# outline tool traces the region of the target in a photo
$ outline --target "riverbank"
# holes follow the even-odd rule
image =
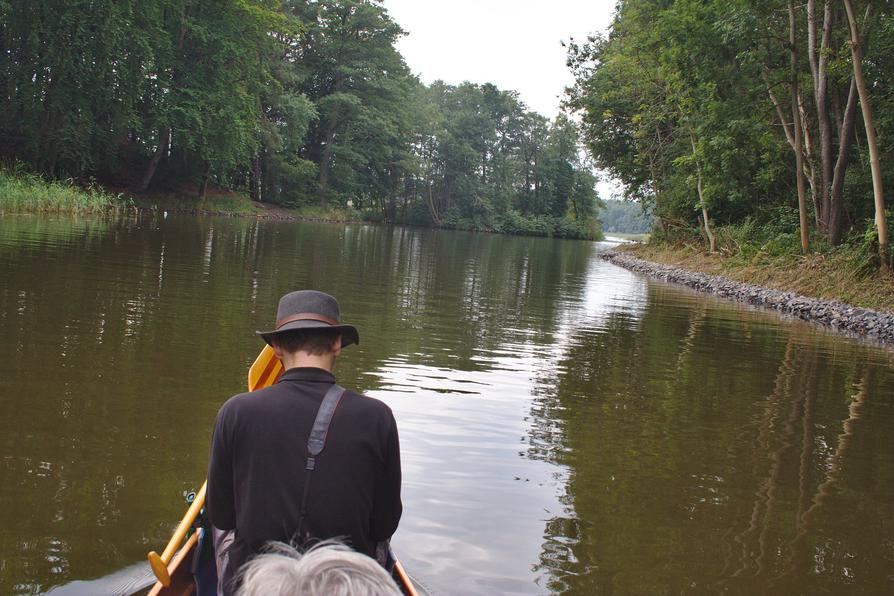
[[[814,255],[807,257],[790,257],[772,264],[746,265],[725,260],[716,255],[707,255],[693,249],[646,245],[623,246],[603,254],[603,258],[622,267],[658,279],[680,284],[696,290],[771,309],[850,334],[864,337],[889,345],[894,345],[894,281],[889,274],[863,274],[849,266],[844,255]]]
[[[35,174],[0,170],[0,215],[34,213],[74,214],[125,213],[129,211],[183,214],[200,216],[252,217],[256,218],[331,223],[384,223],[381,211],[331,206],[307,205],[295,208],[253,201],[244,194],[213,187],[208,189],[205,197],[197,198],[196,188],[183,188],[180,192],[133,194],[124,189],[93,184],[86,187],[79,186],[70,181],[48,181]],[[603,239],[598,220],[592,218],[580,221],[565,217],[538,215],[523,215],[513,212],[484,219],[445,218],[439,227],[445,229],[513,235],[595,240]],[[397,220],[397,225],[420,225]]]
[[[203,216],[249,217],[264,219],[273,219],[291,221],[305,221],[331,223],[358,223],[366,221],[362,213],[356,210],[333,207],[307,206],[295,209],[291,209],[268,203],[258,203],[241,194],[225,191],[209,192],[205,199],[199,199],[194,196],[178,194],[159,194],[128,196],[134,208],[142,211],[159,212]]]
[[[341,223],[365,221],[363,214],[357,210],[332,207],[307,206],[297,209],[288,209],[280,206],[252,201],[245,195],[220,189],[209,189],[206,198],[197,198],[194,192],[133,194],[121,189],[93,184],[83,187],[68,181],[49,181],[37,175],[0,169],[0,214],[60,214],[83,215],[108,213],[147,212],[162,212],[204,216],[252,217],[267,219]]]

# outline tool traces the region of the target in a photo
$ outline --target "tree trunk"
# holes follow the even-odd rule
[[[396,193],[391,192],[387,200],[382,199],[384,200],[385,218],[387,223],[396,223],[397,207],[396,197]]]
[[[262,202],[262,182],[261,159],[261,153],[259,152],[252,160],[252,166],[250,174],[251,185],[250,188],[250,197],[252,201],[258,202]]]
[[[799,88],[798,93],[798,104],[803,142],[803,169],[805,178],[810,190],[811,200],[814,207],[815,224],[818,229],[822,229],[821,220],[822,209],[821,200],[822,192],[821,185],[817,183],[813,157],[815,153],[810,132],[810,124],[808,115],[804,103],[803,97]]]
[[[338,117],[333,112],[327,120],[326,128],[324,136],[324,145],[321,154],[319,169],[320,204],[324,207],[326,206],[326,189],[328,185],[328,179],[330,163],[333,152],[333,145],[338,124]],[[338,93],[344,88],[345,76],[340,73],[336,73],[335,75],[332,93]]]
[[[821,180],[819,199],[816,203],[818,227],[822,230],[828,229],[833,171],[833,148],[831,124],[828,111],[828,83],[827,68],[833,15],[830,0],[824,2],[823,35],[819,50],[817,50],[816,9],[816,0],[808,0],[807,8],[808,22],[808,57],[812,75],[819,136]]]
[[[709,252],[713,254],[716,252],[716,239],[710,227],[709,216],[706,205],[702,204],[702,215],[705,232],[709,242]],[[698,187],[699,193],[701,196],[701,177],[699,174]]]
[[[200,184],[198,191],[198,199],[205,199],[209,179],[210,177],[211,163],[206,161],[204,164],[203,172]]]
[[[331,159],[333,151],[332,145],[334,141],[336,124],[333,117],[327,125],[327,130],[325,136],[325,143],[321,155],[321,159],[319,167],[319,184],[321,192],[321,205],[325,206],[326,202],[325,195],[325,191],[328,185],[329,163]]]
[[[149,187],[159,164],[167,153],[169,147],[171,136],[171,127],[162,127],[159,132],[159,139],[157,148],[152,157],[136,190],[138,192],[145,192]]]
[[[712,253],[716,252],[716,240],[710,226],[709,215],[703,193],[702,171],[696,156],[697,180],[697,191],[702,212],[703,223],[705,231],[709,244],[709,252]],[[690,129],[690,135],[691,145],[694,158],[696,154],[696,140],[695,135]]]
[[[887,228],[885,216],[882,177],[879,152],[876,137],[873,115],[862,67],[862,50],[860,44],[860,37],[853,9],[850,0],[843,0],[849,23],[850,35],[850,43],[855,82],[857,87],[866,134],[869,153],[874,195],[875,211],[875,218],[879,241],[879,253],[882,268],[886,270],[890,268],[887,251],[888,247]]]
[[[834,170],[830,198],[830,205],[828,227],[829,242],[833,245],[839,245],[846,230],[842,220],[844,212],[842,195],[844,184],[844,179],[849,160],[849,150],[854,134],[857,97],[856,84],[852,78],[842,124],[839,130],[839,140],[838,155]]]
[[[433,148],[434,139],[431,138],[428,145],[427,165],[425,178],[425,182],[427,189],[427,204],[433,224],[438,228],[442,225],[437,207],[435,203],[433,195],[434,173],[434,146]]]
[[[162,126],[159,131],[159,139],[157,148],[151,159],[146,169],[139,185],[136,190],[138,192],[145,192],[149,187],[156,172],[158,166],[161,161],[167,154],[170,147],[171,137],[171,126]],[[180,26],[178,35],[177,49],[179,53],[183,50],[187,29],[186,24],[186,20],[189,15],[188,9],[184,8],[180,16]],[[175,82],[178,78],[176,70],[171,76],[171,83],[175,86]]]
[[[856,118],[857,92],[855,80],[851,77],[845,108],[842,114],[840,103],[839,92],[831,95],[838,138],[838,156],[834,168],[830,199],[829,228],[829,240],[832,245],[839,245],[851,224],[850,219],[845,219],[842,195],[843,191],[845,174],[849,163],[851,143],[855,140],[857,131],[856,124]],[[863,34],[865,43],[867,35],[867,27],[871,6],[867,5],[864,17]]]
[[[798,196],[800,230],[802,251],[805,255],[809,250],[809,244],[807,222],[806,196],[804,184],[803,161],[800,117],[798,99],[797,64],[797,51],[795,33],[795,18],[794,5],[790,2],[788,8],[789,12],[790,32],[789,42],[790,46],[791,94],[793,125],[793,133],[795,144],[796,166],[796,180]]]
[[[763,78],[767,87],[767,92],[773,104],[779,118],[784,134],[789,145],[794,153],[796,146],[791,124],[786,120],[785,113],[781,104],[773,90],[765,69],[762,73]],[[802,169],[805,177],[809,180],[813,180],[814,176],[809,168],[805,165]],[[802,164],[805,160],[803,160],[804,152],[802,147]]]
[[[427,201],[431,217],[433,222],[437,227],[441,227],[441,221],[435,204],[433,198],[433,193],[432,191],[433,183],[430,179],[427,184],[428,186]]]

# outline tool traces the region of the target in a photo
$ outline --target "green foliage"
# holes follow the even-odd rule
[[[867,274],[878,269],[881,264],[882,255],[880,254],[878,228],[873,218],[864,222],[864,232],[851,234],[846,245],[855,250],[854,266],[860,271]],[[889,244],[886,256],[889,267],[894,265],[894,248]],[[894,214],[886,211],[888,231],[894,227]]]
[[[194,0],[170,0],[154,3],[105,1],[87,3],[58,3],[42,0],[34,2],[0,4],[2,54],[8,58],[0,64],[0,86],[6,91],[7,107],[0,118],[4,153],[16,156],[50,176],[125,178],[124,183],[133,183],[140,178],[141,163],[130,173],[117,161],[123,145],[133,145],[145,159],[155,150],[164,128],[174,129],[170,155],[170,171],[182,171],[203,163],[222,176],[252,156],[257,148],[258,98],[268,79],[268,62],[276,44],[268,33],[283,24],[279,14],[262,3],[245,1],[217,2]]]
[[[48,181],[38,175],[26,172],[20,167],[7,171],[0,168],[0,213],[72,213],[79,214],[103,212],[111,208],[123,208],[129,206],[129,202],[120,195],[114,195],[92,184],[84,188],[77,187],[70,181]]]
[[[364,214],[357,210],[348,208],[342,208],[331,206],[322,207],[318,205],[307,205],[290,211],[290,214],[294,215],[302,219],[311,220],[333,222],[355,222],[364,220]]]
[[[579,220],[549,215],[525,215],[513,210],[487,218],[475,218],[463,217],[458,210],[451,210],[444,218],[442,222],[443,227],[450,229],[491,232],[514,235],[550,237],[574,239],[601,240],[603,236],[599,221],[594,219]]]
[[[598,204],[591,164],[582,159],[577,127],[564,115],[551,122],[527,109],[515,93],[489,84],[423,85],[411,73],[394,44],[404,32],[377,0],[164,0],[152,3],[105,0],[84,4],[38,0],[28,3],[0,2],[0,85],[8,108],[0,113],[0,153],[21,160],[49,177],[93,178],[137,190],[148,204],[163,204],[160,194],[170,194],[180,210],[187,194],[203,195],[210,184],[250,196],[252,200],[304,211],[316,204],[325,213],[356,208],[367,217],[389,222],[503,231],[518,234],[596,237],[593,221]],[[215,202],[230,201],[238,211],[251,212],[253,208],[214,190]],[[203,210],[204,199],[196,198],[193,209]]]
[[[640,204],[629,201],[622,201],[606,200],[599,211],[599,217],[604,231],[639,234],[650,232],[654,224],[654,219],[648,212],[644,212],[643,208]]]
[[[791,124],[791,81],[788,7],[785,3],[730,0],[622,0],[608,34],[569,44],[568,57],[575,79],[566,104],[580,116],[582,138],[597,164],[625,184],[625,194],[661,219],[662,227],[652,239],[687,243],[700,232],[703,207],[717,229],[733,226],[718,236],[736,251],[739,244],[764,253],[788,253],[799,229],[794,156],[782,124]],[[852,76],[846,18],[832,18],[828,46],[816,53],[828,62],[825,104],[831,112],[832,156],[844,154],[843,222],[867,229],[862,223],[873,216],[872,187],[859,108],[855,138],[837,138]],[[823,202],[820,154],[820,126],[814,86],[818,82],[810,69],[807,20],[804,5],[796,5],[794,26],[796,58],[795,77],[800,89],[800,114],[803,119],[807,176],[813,176],[808,198],[812,244],[820,249],[832,236]],[[861,25],[869,39],[866,67],[879,139],[894,137],[894,35],[894,14],[888,4],[874,8],[871,19]],[[884,185],[894,185],[892,144],[881,142]],[[745,228],[756,225],[767,227],[756,237],[740,237]],[[817,9],[817,26],[822,37],[823,15]]]

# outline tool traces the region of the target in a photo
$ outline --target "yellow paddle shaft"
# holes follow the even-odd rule
[[[204,505],[207,481],[202,486],[160,557],[154,550],[148,554],[148,560],[156,578],[165,587],[170,587],[171,579],[167,567],[186,535]],[[248,389],[252,391],[272,385],[283,371],[283,366],[269,345],[263,348],[249,370],[248,379]]]
[[[148,554],[148,560],[155,576],[164,587],[170,587],[171,579],[167,567],[178,548],[185,538],[192,525],[204,505],[207,480],[200,489],[160,557],[154,550]]]
[[[395,566],[394,568],[395,572],[400,579],[405,592],[407,592],[407,596],[419,596],[412,582],[399,560],[395,560]]]

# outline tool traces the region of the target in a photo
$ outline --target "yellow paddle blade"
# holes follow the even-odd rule
[[[167,566],[172,560],[178,548],[186,536],[204,505],[207,482],[201,487],[163,552],[160,556],[154,551],[150,552],[147,556],[151,569],[162,586],[167,587],[171,585],[171,578]]]
[[[281,363],[274,353],[272,347],[265,346],[249,369],[248,376],[248,390],[252,391],[270,386],[276,382],[283,371],[283,367]]]

